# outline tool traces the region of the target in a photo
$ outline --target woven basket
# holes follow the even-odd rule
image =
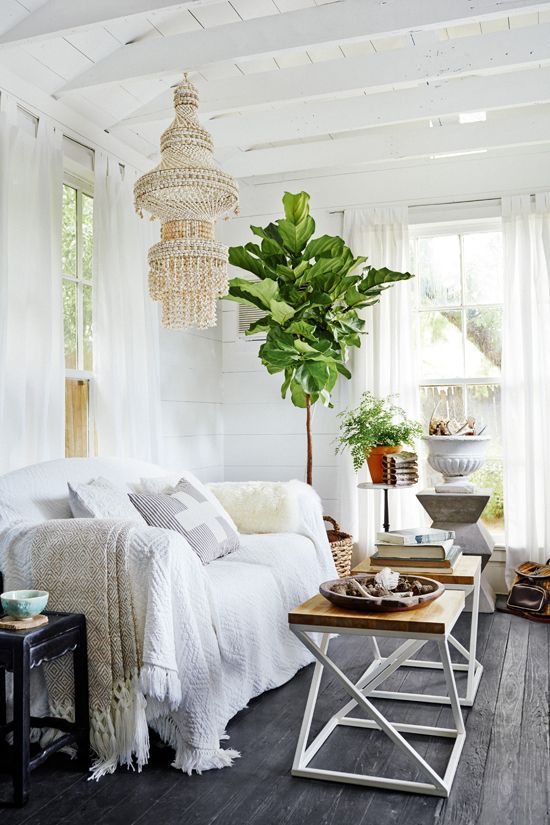
[[[324,521],[328,522],[332,525],[333,529],[327,529],[327,534],[336,568],[339,577],[349,576],[351,567],[351,562],[353,547],[353,539],[351,535],[340,530],[340,526],[335,519],[329,516],[323,516]]]

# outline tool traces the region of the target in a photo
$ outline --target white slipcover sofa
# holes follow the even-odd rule
[[[179,595],[175,598],[172,616],[183,695],[180,707],[172,716],[180,738],[176,741],[165,725],[156,728],[161,736],[177,750],[174,766],[188,772],[230,765],[235,752],[220,749],[226,723],[254,697],[267,690],[280,686],[311,660],[310,655],[288,630],[287,615],[290,609],[316,593],[321,581],[337,577],[323,523],[320,501],[314,492],[301,482],[288,482],[288,495],[295,503],[293,523],[279,533],[262,534],[260,525],[257,533],[242,535],[240,549],[203,567],[180,534],[169,531],[174,573],[180,583]],[[10,527],[18,518],[32,524],[54,519],[72,519],[67,484],[85,483],[100,476],[130,491],[140,490],[140,479],[175,475],[161,467],[136,461],[109,459],[63,459],[34,465],[0,476],[0,569],[4,568],[4,590],[33,586],[32,571],[27,561],[16,558],[19,545],[9,541]],[[207,649],[217,669],[211,680],[216,682],[214,698],[200,695],[205,686],[189,674],[192,651]],[[201,632],[200,638],[193,638],[187,611],[193,609],[194,593],[199,587],[207,594],[206,605],[194,619]],[[256,487],[250,506],[256,501],[261,512],[262,487]],[[137,526],[135,531],[156,529]]]

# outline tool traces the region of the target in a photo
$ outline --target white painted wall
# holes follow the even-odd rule
[[[215,481],[223,479],[222,365],[221,312],[220,321],[215,328],[203,331],[196,330],[179,331],[160,328],[160,352],[163,464],[174,469],[188,468],[205,481]]]

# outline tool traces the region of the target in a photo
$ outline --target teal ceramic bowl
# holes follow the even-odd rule
[[[17,619],[29,619],[39,614],[45,609],[49,597],[49,593],[45,591],[35,590],[18,590],[14,591],[8,591],[0,595],[0,600],[3,608],[7,615]]]

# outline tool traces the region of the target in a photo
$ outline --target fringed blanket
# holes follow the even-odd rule
[[[95,757],[91,776],[97,779],[123,765],[140,770],[149,758],[149,724],[176,750],[174,766],[189,772],[230,765],[238,753],[218,746],[227,719],[221,720],[221,664],[215,631],[211,623],[209,599],[201,563],[179,535],[167,531],[110,520],[76,519],[54,520],[35,525],[20,523],[0,531],[0,565],[8,588],[36,587],[50,592],[48,609],[84,613],[87,621],[90,704],[90,738]],[[51,713],[71,719],[74,705],[72,671],[68,661],[59,660],[48,664],[45,673]]]
[[[96,755],[92,775],[96,777],[115,770],[118,764],[133,765],[134,756],[139,770],[147,762],[149,753],[148,730],[145,709],[146,704],[139,682],[142,652],[133,611],[128,573],[128,553],[131,525],[121,522],[90,520],[84,527],[79,520],[46,522],[35,530],[31,548],[32,577],[35,587],[50,592],[50,607],[64,612],[85,613],[87,622],[90,705],[90,736],[92,749]],[[50,706],[53,715],[70,718],[74,707],[72,663],[64,658],[47,664],[45,670]],[[159,666],[162,678],[166,670]]]

